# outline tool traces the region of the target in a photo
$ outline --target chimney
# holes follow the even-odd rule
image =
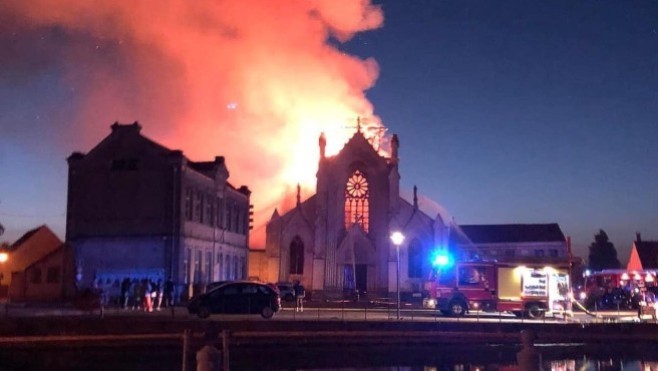
[[[636,242],[640,243],[641,241],[642,243],[641,236],[640,232],[636,232]]]

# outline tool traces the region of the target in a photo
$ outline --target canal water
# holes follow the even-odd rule
[[[519,370],[516,355],[522,349],[518,346],[501,345],[479,346],[422,346],[415,345],[383,347],[345,346],[314,348],[293,347],[287,348],[242,348],[232,350],[229,358],[230,370],[420,370],[424,371]],[[182,350],[177,347],[139,345],[129,347],[77,348],[0,348],[0,370],[90,370],[94,371],[111,370],[182,370]],[[658,345],[653,344],[628,346],[613,344],[602,346],[588,346],[576,344],[538,346],[543,370],[567,371],[630,370],[658,370]],[[187,370],[196,371],[194,354],[189,354]]]

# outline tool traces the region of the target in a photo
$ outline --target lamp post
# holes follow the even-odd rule
[[[397,257],[396,262],[396,280],[397,302],[397,320],[400,320],[400,287],[399,280],[400,272],[399,274],[400,266],[400,246],[406,237],[399,231],[395,231],[390,236],[391,240],[396,247],[396,253]]]

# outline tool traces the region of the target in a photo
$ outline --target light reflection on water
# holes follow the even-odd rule
[[[558,346],[542,347],[542,356],[537,368],[522,369],[516,361],[516,354],[520,347],[499,346],[475,347],[469,351],[468,347],[452,348],[448,350],[435,348],[403,349],[398,352],[390,349],[380,355],[377,351],[365,355],[366,362],[361,362],[350,355],[338,353],[334,358],[342,358],[343,362],[335,363],[325,357],[315,357],[316,363],[289,364],[285,367],[265,367],[271,370],[282,370],[291,371],[306,370],[310,371],[351,370],[357,371],[365,370],[444,371],[536,371],[614,371],[618,370],[631,371],[658,371],[658,348],[652,344],[629,344],[625,347],[619,344],[609,344],[605,346]],[[238,367],[238,369],[265,369],[260,367]],[[344,361],[346,357],[354,361]]]
[[[606,360],[589,360],[585,358],[579,359],[554,360],[542,363],[540,370],[543,371],[648,371],[654,371],[658,370],[658,362],[652,361],[643,361],[633,360],[617,361],[612,359]],[[425,366],[421,367],[407,366],[375,367],[351,368],[334,368],[304,369],[304,371],[345,371],[349,370],[358,371],[382,371],[386,370],[395,371],[526,371],[521,369],[515,364],[504,365],[492,364],[457,364],[446,366]],[[301,371],[303,369],[297,369],[297,371]]]

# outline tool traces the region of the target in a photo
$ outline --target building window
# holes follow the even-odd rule
[[[358,169],[350,177],[347,181],[345,191],[345,227],[348,228],[354,224],[357,224],[361,226],[366,233],[369,229],[369,186],[366,178]]]
[[[183,262],[183,267],[184,273],[183,275],[184,283],[187,284],[190,282],[190,275],[191,255],[191,249],[186,247],[186,251],[185,258]]]
[[[217,263],[219,272],[218,273],[219,280],[224,280],[224,273],[223,258],[223,254],[219,254],[217,258]]]
[[[558,250],[556,249],[550,249],[549,252],[549,256],[554,258],[558,257]]]
[[[185,197],[184,201],[185,209],[185,216],[186,220],[191,221],[193,216],[193,204],[192,202],[193,192],[191,188],[187,187],[185,190]]]
[[[244,215],[245,217],[244,210],[245,209],[239,208],[238,209],[238,224],[237,233],[242,234],[244,234],[244,230],[245,220]]]
[[[208,212],[207,218],[208,224],[213,227],[215,226],[215,211],[216,203],[215,199],[211,196],[208,197],[207,208],[207,214]]]
[[[47,283],[58,283],[60,279],[60,271],[59,267],[48,267],[47,271],[46,280]]]
[[[540,249],[541,250],[535,250],[534,253],[535,253],[535,257],[544,257],[545,255],[545,251]]]
[[[206,270],[206,282],[212,282],[212,253],[210,252],[206,252],[205,266]]]
[[[226,279],[229,280],[230,280],[232,276],[231,277],[230,260],[231,260],[229,255],[226,255],[225,258],[225,271]]]
[[[515,250],[513,249],[506,249],[504,253],[504,256],[507,257],[514,257],[515,255]]]
[[[418,239],[413,239],[409,246],[408,255],[408,277],[413,278],[421,278],[422,276],[423,257],[422,256],[422,245]]]
[[[36,269],[32,270],[30,277],[30,282],[33,284],[40,284],[42,280],[42,272],[40,268],[34,268]]]
[[[199,205],[198,219],[197,221],[202,224],[204,223],[205,219],[205,205],[206,203],[204,194],[200,192],[198,195],[199,201],[198,207]]]
[[[295,236],[290,245],[290,264],[289,274],[303,274],[304,266],[304,246],[302,241],[299,236]]]
[[[202,278],[201,271],[201,266],[202,252],[198,249],[195,254],[194,263],[194,270],[193,274],[194,278],[194,283],[197,284],[201,282],[201,276]]]
[[[231,231],[237,233],[238,231],[238,223],[240,211],[239,213],[239,207],[236,205],[234,205],[233,208],[233,217],[231,223]]]
[[[217,205],[217,211],[216,209],[217,218],[216,222],[218,228],[224,228],[223,221],[224,210],[223,205],[223,198],[218,198]]]
[[[237,256],[234,256],[233,259],[233,267],[234,279],[238,279],[239,278],[238,273],[238,261]]]
[[[232,231],[231,227],[232,215],[233,207],[231,203],[227,199],[227,202],[225,206],[226,208],[227,213],[226,218],[225,229],[229,231]]]
[[[116,159],[112,160],[111,165],[111,171],[134,171],[138,169],[139,159],[135,158],[125,158],[123,159]]]

